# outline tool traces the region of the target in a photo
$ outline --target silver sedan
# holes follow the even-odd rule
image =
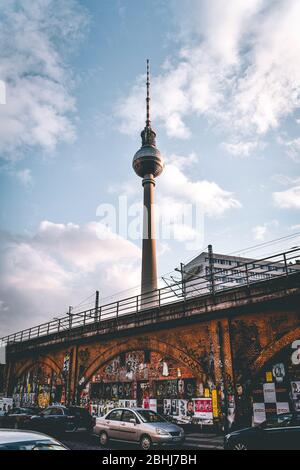
[[[96,418],[96,424],[94,428],[94,434],[100,437],[100,445],[106,446],[109,440],[113,440],[134,443],[139,443],[142,450],[149,450],[152,446],[165,445],[174,445],[179,446],[183,444],[185,437],[183,429],[176,425],[169,422],[161,416],[153,411],[148,409],[138,408],[131,409],[127,408],[116,408],[100,418]]]

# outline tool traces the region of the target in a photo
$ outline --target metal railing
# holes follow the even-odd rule
[[[0,338],[0,345],[4,346],[9,344],[21,342],[40,337],[71,330],[91,324],[98,324],[97,328],[101,330],[101,323],[108,319],[118,319],[127,315],[136,315],[147,309],[159,308],[172,303],[186,301],[193,298],[208,295],[215,295],[226,290],[262,282],[272,279],[293,274],[300,271],[300,248],[297,247],[286,252],[273,255],[267,258],[241,263],[238,257],[232,264],[230,268],[223,269],[213,263],[213,276],[209,273],[205,273],[201,276],[191,275],[186,275],[184,279],[173,284],[148,293],[123,299],[91,309],[67,316],[23,330],[13,334]]]

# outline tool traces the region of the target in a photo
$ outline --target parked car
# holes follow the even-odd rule
[[[64,407],[66,406],[49,406],[38,415],[32,416],[29,425],[31,429],[47,433],[55,436],[59,436],[67,432],[74,433],[72,432],[83,431],[92,432],[93,428],[95,424],[95,420],[86,409],[76,406]]]
[[[0,429],[0,450],[65,450],[69,450],[68,448],[58,441],[46,435],[40,433],[28,431],[22,431],[7,429]]]
[[[235,431],[225,436],[224,448],[228,450],[249,450],[260,449],[269,450],[273,449],[280,450],[300,450],[300,414],[285,413],[264,422],[258,426]]]
[[[20,429],[26,429],[30,423],[31,417],[39,413],[40,409],[37,408],[17,407],[6,412],[4,416],[1,420],[1,427],[5,428]]]
[[[94,428],[94,434],[100,437],[100,445],[106,446],[109,440],[114,440],[133,443],[138,443],[143,450],[149,450],[152,446],[165,445],[174,445],[179,446],[183,444],[185,437],[183,429],[176,425],[169,422],[163,417],[151,410],[139,408],[130,409],[128,408],[116,408],[100,418],[96,418],[96,424]]]

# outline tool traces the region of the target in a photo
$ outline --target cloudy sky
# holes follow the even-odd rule
[[[113,227],[105,229],[101,214],[109,203],[119,216],[119,195],[130,207],[140,203],[142,195],[141,182],[131,168],[132,157],[140,145],[140,132],[144,125],[145,59],[150,57],[152,73],[152,122],[158,136],[158,146],[167,161],[165,171],[157,182],[157,202],[163,219],[178,212],[181,204],[200,208],[201,221],[184,224],[179,220],[171,223],[172,239],[158,238],[159,275],[172,271],[180,262],[190,259],[212,242],[216,252],[243,252],[244,248],[294,234],[294,238],[254,250],[253,255],[260,256],[299,244],[300,220],[300,0],[118,0],[3,0],[0,12],[0,221],[1,227],[0,238],[0,336],[64,314],[69,305],[84,307],[91,304],[94,291],[98,288],[103,299],[121,291],[126,295],[136,292],[140,273],[140,241]]]

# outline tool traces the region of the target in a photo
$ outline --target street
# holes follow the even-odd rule
[[[116,442],[110,442],[108,447],[104,448],[100,446],[97,437],[89,435],[86,433],[77,433],[75,434],[71,434],[67,436],[62,441],[69,449],[74,450],[120,450],[137,449],[138,445]],[[215,434],[198,433],[187,434],[185,443],[182,449],[185,450],[223,450],[223,437]],[[172,446],[167,449],[172,450]],[[174,449],[178,451],[178,448]]]

